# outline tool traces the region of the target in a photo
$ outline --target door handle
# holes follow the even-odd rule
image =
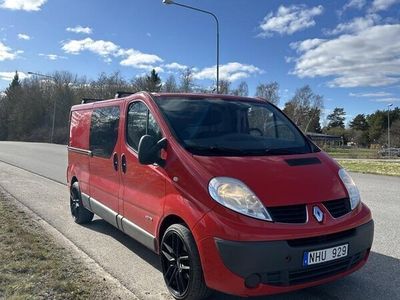
[[[126,173],[127,169],[127,164],[126,157],[123,153],[121,156],[121,166],[123,173]]]
[[[113,162],[114,170],[117,171],[118,171],[118,154],[116,153],[114,153],[113,158]]]

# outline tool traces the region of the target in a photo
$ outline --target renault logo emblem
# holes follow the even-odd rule
[[[324,214],[318,206],[314,206],[313,209],[313,214],[316,220],[320,223],[322,222],[324,218]]]

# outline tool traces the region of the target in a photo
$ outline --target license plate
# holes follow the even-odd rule
[[[303,259],[303,266],[307,266],[326,262],[339,259],[347,256],[348,254],[348,244],[344,244],[344,245],[337,246],[325,249],[318,250],[314,251],[304,252]]]

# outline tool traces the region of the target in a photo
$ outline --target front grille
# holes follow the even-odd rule
[[[330,213],[334,218],[338,218],[350,212],[351,210],[350,202],[348,198],[343,198],[345,199],[334,200],[323,202],[323,204]]]
[[[273,221],[283,223],[305,223],[307,219],[307,216],[306,205],[294,205],[292,206],[270,207],[268,207],[268,210],[273,220]]]
[[[305,283],[309,282],[323,279],[328,277],[333,276],[346,271],[356,266],[366,255],[366,251],[357,254],[356,255],[332,262],[324,263],[321,265],[313,266],[296,270],[288,271],[277,272],[273,272],[261,274],[262,283],[277,286],[287,286]]]
[[[328,235],[322,235],[314,237],[289,240],[286,242],[292,247],[298,247],[317,246],[321,244],[334,243],[334,242],[348,238],[354,235],[356,231],[356,229],[352,229]]]

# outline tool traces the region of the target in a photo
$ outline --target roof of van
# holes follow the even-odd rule
[[[211,99],[209,98],[222,99],[220,98],[227,99],[234,99],[252,101],[256,101],[265,102],[269,100],[258,97],[249,97],[230,95],[225,94],[207,93],[153,93],[143,92],[131,93],[133,94],[125,93],[123,95],[127,95],[119,98],[103,99],[83,99],[84,101],[80,104],[74,105],[74,109],[80,108],[78,109],[93,107],[91,106],[95,103],[113,102],[134,97],[140,94],[147,94],[153,97],[157,97],[161,98],[165,97],[188,98],[206,98]]]
[[[260,97],[250,97],[231,95],[227,94],[205,93],[151,93],[149,94],[153,96],[162,98],[163,97],[192,98],[208,98],[208,99],[212,98],[221,99],[221,98],[226,99],[237,99],[255,101],[270,102],[266,99],[264,99]]]

